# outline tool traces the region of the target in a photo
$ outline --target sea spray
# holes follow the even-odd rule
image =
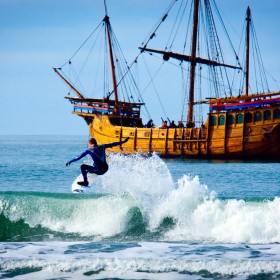
[[[177,225],[178,226],[183,224],[187,227],[191,225],[192,213],[196,210],[197,206],[205,202],[206,200],[214,198],[215,194],[214,192],[209,192],[206,185],[201,185],[197,176],[193,177],[185,175],[180,179],[178,181],[178,187],[175,189],[169,192],[167,196],[162,200],[160,204],[157,204],[153,214],[151,217],[150,226],[151,230],[155,229],[159,226],[163,219],[167,217],[172,218]]]
[[[115,154],[110,156],[110,168],[108,173],[102,178],[103,189],[110,190],[110,193],[115,194],[127,193],[137,201],[138,207],[140,207],[142,213],[147,216],[152,212],[156,204],[164,197],[168,196],[169,192],[175,188],[170,172],[162,159],[160,159],[155,153],[150,157],[137,154],[129,156],[119,155]]]
[[[167,193],[174,188],[172,177],[165,162],[155,154],[149,157],[138,154],[134,155],[126,156],[119,154],[114,154],[109,156],[110,166],[108,173],[103,178],[102,182],[105,189],[110,189],[112,193],[117,193],[126,192],[133,195],[147,193],[151,195],[155,195]]]

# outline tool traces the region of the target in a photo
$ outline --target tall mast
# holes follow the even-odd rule
[[[247,23],[246,34],[246,74],[245,91],[245,95],[248,96],[249,88],[249,71],[250,53],[250,31],[251,13],[250,8],[248,5],[247,11],[247,15],[246,19]]]
[[[199,0],[194,0],[194,12],[193,17],[192,38],[192,42],[191,59],[190,80],[189,98],[188,107],[188,114],[187,123],[192,123],[193,121],[193,116],[194,96],[195,77],[196,63],[196,55],[197,43],[198,23],[199,4]]]
[[[117,85],[115,71],[114,58],[113,54],[111,38],[110,31],[110,25],[109,16],[107,15],[107,11],[106,0],[104,0],[105,12],[105,16],[103,20],[105,22],[106,26],[106,31],[108,40],[109,52],[110,58],[111,70],[113,86],[115,101],[115,105],[118,105],[118,100]]]

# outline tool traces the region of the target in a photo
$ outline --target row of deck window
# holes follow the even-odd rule
[[[269,110],[262,111],[256,111],[253,115],[250,111],[245,114],[245,123],[256,122],[258,122],[264,120],[271,120],[272,116],[272,111],[270,110]],[[226,120],[227,125],[231,125],[235,123],[238,124],[242,124],[243,122],[243,114],[239,113],[237,114],[228,114]],[[217,116],[210,116],[210,125],[212,126],[216,126],[217,124]],[[275,109],[273,112],[273,119],[280,119],[280,109]],[[225,125],[225,115],[220,115],[218,118],[218,125]]]

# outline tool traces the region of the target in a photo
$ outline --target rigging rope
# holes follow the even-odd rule
[[[236,52],[232,42],[226,28],[221,16],[220,12],[215,1],[216,0],[212,0],[213,4],[214,7],[219,19],[225,33],[230,44],[231,48],[234,53],[239,67],[242,67],[237,53]],[[208,1],[210,0],[206,0]],[[209,4],[210,6],[210,3]]]
[[[148,38],[148,39],[143,40],[147,42],[142,42],[141,46],[143,46],[143,48],[147,47],[148,43],[155,37],[156,32],[159,28],[162,23],[164,22],[167,17],[169,12],[172,8],[174,5],[178,0],[173,0],[169,7],[168,7],[166,12],[164,14],[160,21],[156,26],[154,30]],[[129,71],[134,64],[138,62],[137,61],[139,57],[143,52],[143,50],[140,50],[140,51],[133,61],[132,62],[128,67],[127,72],[123,75],[126,76]],[[123,76],[122,80],[124,78]]]
[[[171,49],[174,42],[180,26],[180,22],[181,23],[183,18],[184,12],[186,8],[188,1],[187,1],[185,5],[185,7],[180,18],[179,22],[177,26],[177,30],[174,35],[172,40],[171,41],[172,32],[172,31],[171,32],[167,41],[166,45],[165,50],[169,49],[169,50]],[[170,29],[173,30],[175,29],[177,23],[178,17],[179,19],[180,12],[182,8],[183,2],[185,1],[181,1],[181,4],[178,10],[177,15],[174,21],[173,25],[174,26]],[[170,40],[171,42],[170,46],[168,48],[167,45],[168,47]]]
[[[263,87],[263,90],[265,90],[265,86],[268,92],[270,91],[269,88],[263,63],[259,46],[255,30],[253,21],[251,18],[251,26],[252,36],[254,40],[253,42],[255,43],[255,49],[257,57],[257,60],[259,65],[259,69],[260,73],[261,83]]]
[[[160,105],[165,117],[167,118],[167,115],[162,103],[157,90],[153,81],[153,79],[149,70],[148,66],[144,57],[143,58],[144,62],[146,66],[147,71],[150,77],[150,80],[152,84],[158,98],[158,100],[160,104]],[[164,64],[164,63],[165,62],[161,63]]]
[[[103,22],[103,19],[101,23],[99,23],[99,24],[94,30],[87,38],[83,43],[76,51],[69,59],[69,60],[65,62],[61,67],[60,65],[60,68],[64,67],[67,63],[73,59],[73,58],[79,51],[90,38],[96,31]]]

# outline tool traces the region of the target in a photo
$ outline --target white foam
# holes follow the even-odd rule
[[[27,259],[17,260],[11,260],[7,259],[0,261],[2,271],[7,271],[20,268],[33,267],[41,267],[43,271],[28,274],[28,279],[44,279],[44,277],[64,276],[74,279],[80,279],[86,271],[96,271],[100,277],[107,277],[113,273],[115,275],[121,275],[124,277],[132,277],[132,275],[140,277],[144,275],[154,275],[161,276],[165,272],[167,277],[171,273],[176,273],[177,277],[181,276],[177,273],[199,273],[203,270],[213,274],[218,273],[222,275],[243,276],[255,275],[261,273],[278,273],[280,270],[280,261],[275,261],[237,260],[202,259],[190,260],[180,259],[148,258],[136,256],[132,258],[117,257],[101,256],[92,253],[85,256],[81,256],[75,255],[75,259],[68,255],[57,255],[44,259],[44,255]]]
[[[273,201],[255,202],[246,202],[243,200],[230,199],[232,200],[221,201],[211,194],[205,195],[200,188],[196,188],[195,191],[190,193],[186,184],[185,188],[180,188],[173,192],[182,194],[176,194],[181,199],[167,200],[163,207],[159,204],[159,209],[163,212],[162,216],[169,215],[177,222],[175,228],[166,233],[165,238],[171,240],[177,241],[182,240],[187,241],[210,242],[245,243],[249,243],[253,244],[260,243],[273,243],[280,242],[280,222],[279,218],[280,212],[280,201],[277,197]],[[176,203],[183,206],[176,207]],[[174,207],[176,210],[169,210]]]

